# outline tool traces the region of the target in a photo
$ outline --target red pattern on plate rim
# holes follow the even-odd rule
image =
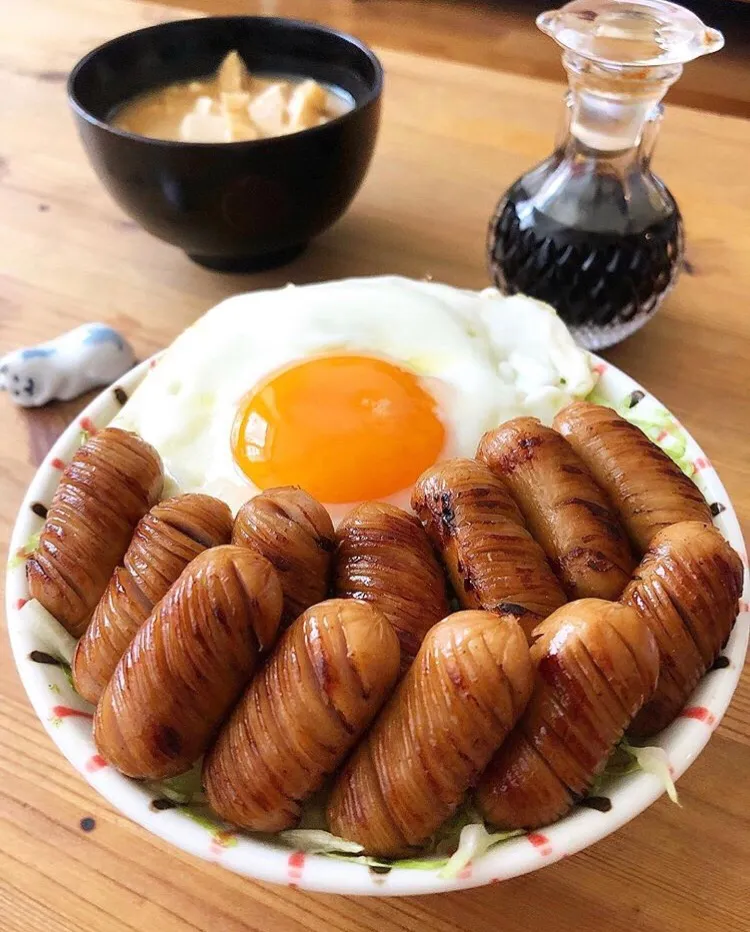
[[[712,468],[710,461],[705,457],[698,457],[694,460],[693,464],[695,471],[698,472]]]
[[[81,429],[90,435],[96,433],[97,429],[92,420],[88,417],[83,417],[79,422]]]
[[[94,754],[85,762],[85,771],[91,775],[108,766],[106,761],[100,754]]]
[[[225,850],[235,844],[237,839],[236,833],[230,830],[220,829],[212,834],[208,852],[215,858],[220,858]]]
[[[27,598],[18,598],[15,605],[17,611],[23,608],[25,604],[29,601]]]
[[[55,717],[60,718],[78,717],[93,720],[93,714],[87,711],[61,705],[57,705],[52,708],[52,712]]]
[[[537,849],[541,855],[545,857],[550,855],[552,852],[552,846],[547,836],[541,833],[535,832],[530,832],[526,837],[533,847]]]
[[[50,467],[57,470],[61,471],[65,469],[65,464],[63,460],[58,457],[54,457],[50,462]]]
[[[301,851],[294,851],[289,856],[287,864],[287,875],[290,886],[296,886],[296,882],[301,879],[305,861],[305,853]]]
[[[700,721],[709,726],[716,724],[716,717],[708,708],[701,706],[690,706],[684,708],[680,713],[679,717]]]

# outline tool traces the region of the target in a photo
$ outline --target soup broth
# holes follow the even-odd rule
[[[353,109],[354,100],[343,90],[326,86],[313,80],[290,76],[251,75],[238,53],[234,51],[227,55],[215,75],[162,87],[138,96],[119,107],[111,120],[112,126],[138,135],[165,140],[214,143],[252,140],[289,134],[323,124]]]

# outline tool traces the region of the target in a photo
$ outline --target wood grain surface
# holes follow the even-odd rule
[[[0,69],[0,351],[46,339],[81,322],[99,318],[123,330],[143,357],[162,347],[209,306],[233,292],[292,282],[393,272],[471,287],[485,286],[484,232],[496,198],[516,176],[548,151],[559,108],[560,87],[546,82],[393,51],[382,51],[388,77],[384,123],[372,172],[349,214],[290,267],[257,277],[217,275],[193,265],[177,251],[142,232],[109,199],[86,162],[66,107],[63,78],[76,59],[100,40],[174,15],[176,11],[123,0],[29,0],[4,7]],[[22,691],[4,635],[0,647],[0,931],[108,932],[115,930],[238,932],[243,930],[367,932],[572,930],[710,932],[750,929],[747,874],[750,852],[750,679],[746,672],[732,704],[707,749],[680,782],[681,810],[664,800],[601,844],[533,875],[475,891],[403,900],[362,900],[307,894],[247,881],[173,850],[112,811],[65,762],[37,721]],[[750,180],[747,174],[750,125],[740,119],[671,107],[655,161],[683,208],[689,237],[688,270],[653,323],[606,356],[651,389],[680,417],[715,462],[746,528],[750,525],[750,399],[746,385],[750,366]],[[48,446],[84,401],[24,412],[0,396],[0,526],[6,543],[22,493]]]
[[[558,46],[535,27],[536,14],[563,4],[554,0],[161,0],[171,6],[188,8],[213,15],[258,13],[318,20],[358,35],[368,43],[512,73],[563,82],[565,78]],[[732,0],[682,0],[708,24],[723,31],[726,43],[723,50],[687,65],[682,78],[669,92],[669,101],[690,107],[750,117],[750,8]]]

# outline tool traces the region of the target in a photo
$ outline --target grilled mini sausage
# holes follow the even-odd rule
[[[504,829],[534,828],[559,819],[588,788],[602,768],[633,717],[653,693],[658,676],[658,651],[652,634],[637,613],[623,605],[592,599],[574,601],[555,612],[536,629],[531,654],[536,673],[533,695],[514,732],[494,756],[479,783],[475,799],[486,821]]]
[[[565,596],[550,567],[542,550],[526,529],[521,514],[503,482],[495,476],[486,464],[465,458],[445,462],[426,471],[416,483],[412,497],[412,506],[424,525],[435,547],[441,552],[458,599],[463,608],[478,608],[516,616],[528,636],[537,623],[565,602]]]
[[[393,687],[399,667],[399,641],[385,618],[373,607],[353,600],[333,599],[307,609],[285,633],[266,666],[253,681],[204,761],[203,780],[211,807],[224,819],[249,829],[273,833],[297,824],[304,800],[321,786],[325,776],[336,768],[376,714]]]
[[[138,522],[160,496],[163,482],[162,464],[158,452],[135,434],[115,428],[106,428],[95,433],[77,452],[63,472],[48,512],[37,549],[27,562],[26,569],[30,595],[35,598],[76,638],[83,634],[115,568],[122,559]]]
[[[463,611],[448,617],[430,630],[398,690],[336,780],[328,806],[328,823],[333,834],[361,843],[368,854],[389,857],[407,854],[425,841],[460,804],[466,792],[515,723],[528,700],[534,677],[525,636],[513,617],[478,611]]]
[[[207,495],[185,494],[161,502],[142,518],[137,527],[121,566],[117,567],[104,594],[96,607],[90,624],[77,646],[72,665],[75,688],[82,697],[93,703],[97,701],[113,672],[120,658],[155,605],[167,592],[191,560],[206,549],[228,543],[232,532],[232,515],[226,503]]]
[[[123,773],[136,778],[159,779],[183,773],[203,754],[257,667],[260,653],[272,645],[280,619],[283,596],[277,574],[268,561],[252,549],[227,545],[205,551],[192,561],[145,622],[119,662],[98,703],[94,719],[94,738],[101,755]]]
[[[265,556],[278,572],[284,594],[282,626],[286,626],[296,619],[305,609],[325,598],[329,588],[335,532],[328,512],[316,499],[298,487],[286,486],[267,490],[246,502],[240,509],[236,517],[232,539],[233,544],[252,547]]]
[[[715,527],[696,522],[683,522],[658,532],[622,598],[622,602],[634,608],[653,633],[659,649],[660,663],[659,681],[654,695],[637,716],[629,731],[638,739],[649,737],[667,726],[682,708],[700,679],[714,662],[731,631],[738,612],[738,602],[743,582],[743,568],[740,558]]]
[[[367,502],[356,507],[344,518],[337,530],[337,547],[335,560],[334,591],[337,596],[367,601],[380,610],[396,631],[400,642],[404,669],[412,662],[427,631],[449,613],[445,579],[425,532],[417,518],[390,504],[375,502]]]
[[[569,596],[574,599],[594,597],[610,600],[618,599],[629,580],[635,564],[627,536],[611,506],[580,458],[560,434],[531,417],[519,417],[484,435],[479,444],[477,458],[487,464],[506,484],[519,507],[531,534],[542,547]]]
[[[682,521],[695,520],[710,524],[712,519],[709,508],[698,488],[661,449],[638,428],[607,407],[577,400],[556,415],[553,426],[565,437],[588,467],[597,483],[606,493],[618,512],[639,556],[647,550],[653,537],[661,529]]]

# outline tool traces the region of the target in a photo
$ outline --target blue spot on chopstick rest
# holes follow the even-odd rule
[[[98,324],[88,325],[88,332],[84,339],[84,344],[99,345],[111,343],[121,351],[126,347],[126,343],[119,333],[109,326]]]
[[[0,360],[0,389],[7,391],[14,402],[25,407],[37,407],[54,400],[70,400],[95,387],[109,384],[127,372],[135,364],[135,355],[130,345],[115,329],[101,323],[90,323],[79,327],[43,344],[12,351]]]

